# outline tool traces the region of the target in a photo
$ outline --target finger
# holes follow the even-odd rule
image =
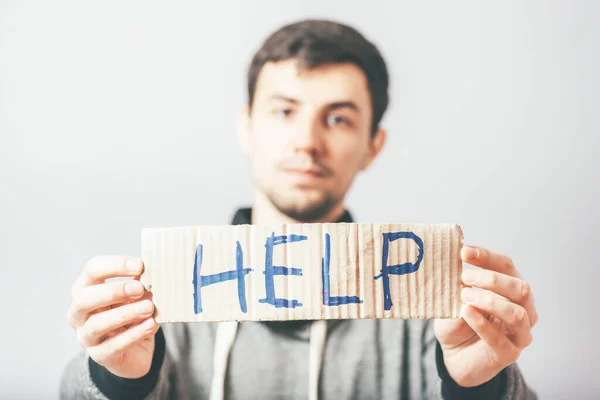
[[[76,290],[80,288],[104,282],[107,279],[117,277],[130,277],[140,275],[143,270],[143,264],[141,260],[135,258],[123,256],[99,256],[91,259],[87,262],[82,272],[76,282],[73,289]]]
[[[538,316],[537,310],[535,306],[533,297],[531,297],[525,305],[523,305],[526,309],[528,313],[530,319],[530,323],[532,328],[536,325],[539,319],[539,314]]]
[[[490,251],[481,247],[471,246],[464,246],[461,251],[461,256],[464,261],[472,265],[502,273],[511,276],[521,278],[521,276],[516,269],[510,257]]]
[[[524,280],[498,272],[477,268],[463,269],[462,278],[463,282],[469,286],[485,289],[491,291],[512,301],[519,304],[523,304],[531,297],[531,292],[529,284]]]
[[[150,317],[118,334],[108,338],[96,346],[89,347],[87,350],[90,357],[99,364],[104,365],[117,355],[127,349],[128,347],[145,338],[155,334],[159,326],[154,319],[155,318]]]
[[[486,318],[475,308],[467,304],[463,308],[462,316],[465,321],[475,332],[492,350],[493,361],[497,363],[499,367],[504,367],[516,361],[520,353],[519,349],[509,340],[507,336],[503,333]]]
[[[471,288],[464,288],[461,293],[462,301],[499,319],[506,325],[511,334],[512,340],[514,344],[521,348],[527,347],[532,341],[530,321],[526,311],[522,306],[499,297],[490,292],[475,290]]]
[[[130,324],[132,325],[146,319],[151,316],[154,310],[154,306],[151,300],[146,299],[138,302],[128,304],[99,313],[91,315],[84,325],[79,336],[79,342],[84,347],[96,346],[107,335],[111,332]]]
[[[534,305],[530,286],[525,280],[513,277],[494,271],[477,268],[463,269],[462,279],[465,284],[470,286],[488,290],[509,300],[522,306],[527,312],[532,328],[538,320],[537,312]]]
[[[129,281],[111,282],[85,287],[74,293],[72,303],[68,315],[69,323],[75,327],[83,325],[93,311],[101,309],[105,307],[120,303],[133,299],[138,299],[143,296],[145,290],[141,282],[134,280]]]

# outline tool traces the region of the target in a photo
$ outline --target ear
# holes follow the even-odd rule
[[[249,106],[245,104],[239,111],[237,116],[236,125],[237,136],[238,142],[242,150],[245,155],[249,155],[251,151],[251,147],[249,135],[250,135],[250,115]]]
[[[387,134],[386,130],[380,127],[376,132],[375,135],[370,138],[369,148],[369,152],[367,156],[364,160],[361,166],[361,171],[367,170],[380,153],[384,146],[387,138]]]

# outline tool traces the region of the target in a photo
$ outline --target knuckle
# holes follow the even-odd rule
[[[83,328],[83,338],[87,343],[93,339],[98,337],[102,334],[103,330],[97,319],[90,318],[86,323]]]
[[[116,282],[106,287],[106,297],[112,304],[126,297],[125,288],[126,282]]]
[[[77,329],[77,341],[80,346],[85,349],[86,348],[88,347],[84,337],[83,329]]]
[[[85,266],[88,267],[96,263],[100,258],[100,256],[96,256],[98,255],[91,257],[86,261],[86,262]]]
[[[154,318],[152,318],[148,328],[146,332],[153,331],[159,326]]]
[[[536,325],[537,324],[539,320],[539,316],[537,312],[534,309],[533,314],[534,314],[532,318],[531,319],[531,325],[532,327]]]
[[[114,314],[110,320],[111,326],[119,327],[124,325],[130,321],[134,320],[137,316],[135,309],[133,304],[130,304],[116,308]]]
[[[497,304],[497,301],[496,296],[492,295],[488,293],[485,293],[485,294],[480,297],[482,297],[482,301],[486,306],[490,310],[495,308]]]
[[[79,294],[71,301],[70,311],[69,311],[72,318],[76,316],[74,315],[80,314],[84,312],[85,308],[81,299],[81,295]]]
[[[77,310],[72,307],[67,311],[65,318],[66,322],[71,328],[76,329],[81,325],[81,323],[79,319],[78,320]]]
[[[490,287],[494,287],[494,288],[498,285],[499,281],[499,278],[497,273],[491,271],[487,271],[488,273],[486,274],[487,276],[488,283]]]
[[[504,265],[507,269],[511,270],[514,269],[514,264],[512,258],[508,256],[505,256],[504,259]]]
[[[524,308],[519,306],[516,306],[513,312],[512,319],[510,322],[511,325],[517,326],[522,325],[525,321],[527,317],[527,314]]]
[[[114,306],[122,301],[127,297],[125,293],[124,284],[121,282],[112,282],[98,285],[94,291],[94,298],[93,300],[94,304],[100,303],[106,306]]]
[[[529,333],[524,343],[524,348],[530,346],[532,344],[533,340],[533,336]]]
[[[529,283],[527,281],[521,280],[520,295],[521,299],[526,299],[530,296],[531,290]]]
[[[485,284],[485,279],[486,279],[482,271],[473,270],[474,272],[472,280],[473,280],[473,286],[478,286],[484,284]]]
[[[480,315],[475,319],[474,323],[478,330],[485,328],[488,322],[487,319]]]
[[[482,248],[478,248],[478,259],[481,261],[487,261],[489,258],[489,251],[486,249]]]
[[[94,276],[93,272],[95,271],[96,267],[99,262],[99,256],[94,256],[87,261],[84,267],[84,269],[89,275]]]
[[[70,327],[74,328],[75,326],[74,320],[71,313],[71,309],[69,309],[65,315],[65,321]]]

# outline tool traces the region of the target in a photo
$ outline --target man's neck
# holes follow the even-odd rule
[[[254,201],[252,211],[252,224],[272,224],[276,225],[285,224],[294,224],[306,221],[299,221],[284,214],[276,208],[266,196],[257,190],[254,196]],[[319,223],[334,222],[338,221],[343,215],[345,210],[343,202],[341,202],[322,218],[311,222]]]

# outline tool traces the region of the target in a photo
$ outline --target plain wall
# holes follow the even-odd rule
[[[8,1],[0,1],[0,253],[2,312],[0,335],[0,398],[56,398],[61,369],[80,349],[65,319],[72,284],[87,259],[98,254],[140,255],[140,228],[158,226],[228,224],[236,207],[251,203],[251,187],[246,162],[235,139],[235,114],[246,98],[245,73],[250,57],[267,34],[284,23],[306,16],[331,17],[354,25],[379,46],[390,66],[392,103],[383,123],[390,133],[386,149],[370,171],[359,177],[348,198],[348,206],[359,222],[455,222],[463,226],[466,241],[510,255],[533,288],[541,320],[534,330],[534,344],[523,353],[520,364],[527,381],[545,399],[582,399],[600,396],[596,320],[600,252],[598,152],[600,125],[599,1],[407,2],[391,1],[235,1],[154,2]]]

